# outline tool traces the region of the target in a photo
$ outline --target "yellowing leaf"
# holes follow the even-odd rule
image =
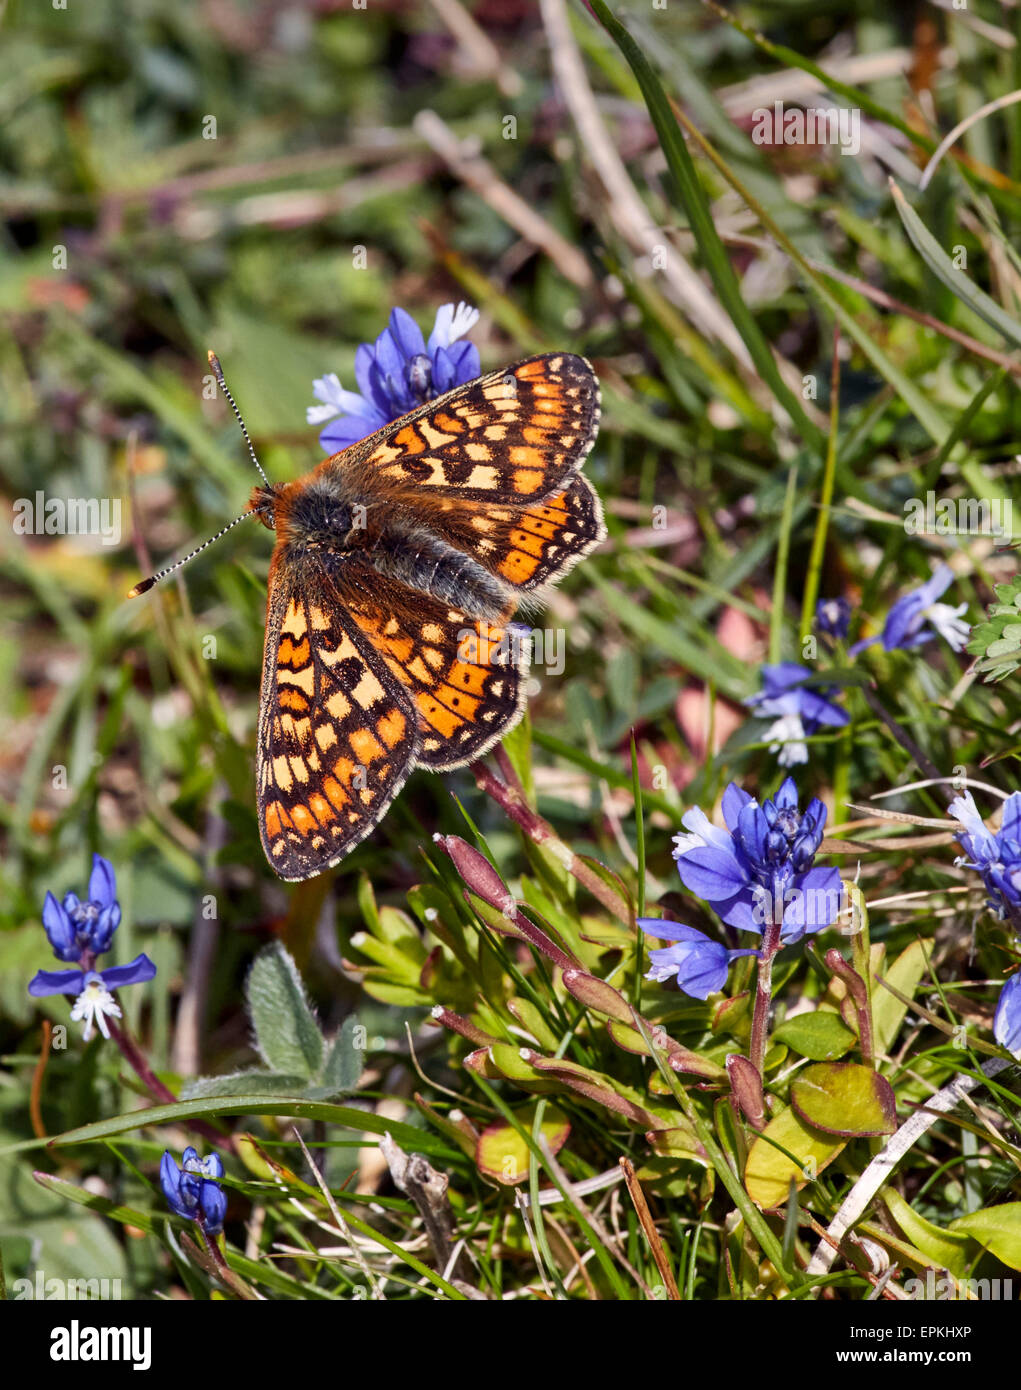
[[[950,1223],[949,1230],[954,1233],[962,1232],[971,1237],[1009,1268],[1021,1271],[1021,1202],[1003,1204],[975,1212],[959,1218]]]
[[[475,1156],[479,1170],[503,1185],[513,1185],[526,1180],[529,1168],[529,1149],[523,1138],[514,1127],[501,1119],[485,1128],[479,1138]],[[548,1105],[540,1131],[553,1154],[558,1153],[570,1134],[570,1124],[562,1112]],[[534,1107],[517,1112],[517,1117],[523,1128],[531,1134],[535,1112]]]
[[[745,1169],[745,1186],[751,1198],[762,1208],[771,1210],[787,1202],[792,1177],[798,1190],[820,1173],[844,1146],[847,1140],[835,1138],[804,1123],[789,1106],[775,1116],[751,1144]]]
[[[879,983],[873,980],[873,1020],[875,1044],[877,1053],[886,1053],[895,1039],[908,1008]],[[902,952],[888,969],[877,972],[908,999],[912,997],[926,969],[925,951],[921,941],[914,941]]]
[[[791,1084],[790,1097],[793,1108],[806,1123],[828,1133],[846,1136],[873,1136],[893,1133],[897,1126],[895,1097],[889,1082],[870,1068],[856,1063],[816,1063],[802,1071]]]

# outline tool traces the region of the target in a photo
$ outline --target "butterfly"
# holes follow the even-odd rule
[[[335,866],[378,825],[414,768],[448,772],[479,759],[512,729],[523,713],[530,652],[521,628],[509,621],[517,608],[554,584],[606,536],[600,500],[580,469],[594,442],[600,417],[598,380],[586,359],[563,352],[536,356],[455,387],[329,458],[297,481],[255,487],[247,510],[277,535],[271,560],[258,728],[256,782],[261,839],[269,864],[285,881],[307,880]]]

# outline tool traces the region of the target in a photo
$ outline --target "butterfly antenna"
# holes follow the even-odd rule
[[[271,486],[255,452],[246,427],[237,405],[225,381],[220,362],[215,353],[211,349],[207,353],[207,358],[221,390],[232,409],[240,427],[252,460],[267,487]]]
[[[177,561],[134,586],[129,592],[127,598],[133,598],[139,596],[150,589],[159,581],[180,568],[215,542],[243,520],[256,515],[253,511],[246,511],[229,523],[213,536],[208,539],[187,555]]]

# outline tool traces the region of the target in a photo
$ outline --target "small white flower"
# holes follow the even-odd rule
[[[714,825],[700,808],[694,807],[682,816],[682,822],[689,834],[678,833],[673,838],[675,859],[695,849],[711,846],[729,853],[732,847],[731,837],[727,831]]]
[[[72,1021],[86,1021],[82,1039],[87,1043],[93,1035],[94,1025],[98,1025],[99,1030],[104,1038],[109,1039],[110,1035],[106,1020],[110,1017],[120,1018],[123,1013],[106,987],[100,975],[95,973],[88,976],[85,988],[75,1001],[70,1016]]]
[[[971,629],[969,624],[960,617],[967,609],[967,602],[955,607],[937,602],[929,606],[925,611],[925,616],[934,628],[939,633],[955,652],[963,650],[969,638]]]
[[[434,327],[429,339],[428,347],[431,354],[437,347],[449,347],[450,344],[471,331],[480,318],[479,310],[464,302],[459,302],[456,307],[452,303],[443,305],[438,308]]]
[[[330,373],[313,381],[313,394],[323,405],[307,407],[307,422],[314,425],[321,424],[339,414],[363,415],[371,408],[360,394],[343,388],[336,373]]]
[[[324,404],[307,408],[307,423],[312,424],[321,424],[341,411],[340,398],[342,388],[337,374],[331,373],[315,380],[313,386],[313,395]]]
[[[778,761],[781,766],[787,767],[808,762],[808,749],[804,741],[805,733],[801,718],[796,714],[785,714],[766,730],[765,739],[770,740],[769,749],[770,753],[779,754]]]

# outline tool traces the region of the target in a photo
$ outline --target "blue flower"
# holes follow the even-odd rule
[[[995,1040],[1010,1052],[1017,1053],[1021,1048],[1021,973],[1017,973],[1007,980],[1001,992],[994,1017],[993,1029]]]
[[[189,1145],[183,1152],[183,1164],[179,1168],[170,1150],[164,1152],[160,1166],[160,1183],[163,1194],[170,1208],[177,1214],[188,1219],[198,1220],[208,1234],[215,1236],[222,1228],[227,1206],[227,1198],[217,1181],[224,1176],[223,1163],[217,1154],[213,1153],[200,1160],[195,1149]]]
[[[638,918],[638,925],[649,936],[673,942],[671,946],[649,951],[652,967],[645,977],[661,983],[675,975],[680,989],[691,997],[704,1000],[712,993],[722,990],[726,983],[729,964],[738,957],[758,954],[752,949],[730,950],[694,928],[662,919]]]
[[[34,998],[60,993],[77,995],[71,1014],[72,1021],[85,1021],[83,1038],[86,1042],[91,1039],[95,1023],[104,1038],[110,1037],[106,1019],[110,1017],[121,1018],[121,1011],[112,994],[115,989],[152,979],[157,972],[154,964],[145,954],[141,954],[127,965],[111,967],[101,971],[75,969],[55,972],[38,971],[29,984],[28,991]]]
[[[785,767],[808,761],[808,750],[804,740],[824,726],[841,727],[848,723],[849,715],[829,699],[832,689],[815,686],[805,686],[804,681],[813,674],[810,669],[795,663],[785,662],[774,665],[765,665],[761,668],[762,690],[744,701],[759,717],[772,717],[775,721],[763,736],[769,741],[770,752],[779,753],[778,762]]]
[[[359,392],[345,390],[333,372],[314,382],[313,394],[322,404],[307,409],[308,424],[331,422],[318,436],[321,447],[331,454],[352,445],[428,401],[481,375],[478,348],[466,341],[460,341],[480,319],[478,310],[462,302],[440,306],[427,344],[416,322],[401,308],[393,308],[388,326],[373,344],[361,344],[356,353],[354,370]]]
[[[816,607],[816,625],[819,631],[837,640],[842,640],[847,637],[851,613],[851,603],[843,596],[834,598],[818,600]]]
[[[84,903],[72,892],[67,893],[62,904],[58,904],[52,893],[47,892],[42,911],[42,923],[57,958],[64,961],[79,961],[87,954],[93,957],[108,950],[121,917],[121,910],[116,898],[116,882],[112,865],[98,854],[94,854],[87,899]]]
[[[987,889],[989,905],[1001,919],[1010,917],[1016,926],[1021,927],[1021,792],[1014,791],[1006,800],[1003,807],[1000,830],[994,833],[985,826],[969,791],[951,801],[949,814],[963,827],[956,837],[968,856],[955,861],[979,872]]]
[[[968,640],[971,626],[960,618],[967,608],[966,602],[955,608],[935,601],[947,590],[955,577],[949,565],[941,564],[934,571],[930,579],[895,602],[888,615],[881,634],[861,641],[850,648],[849,655],[853,656],[879,640],[887,651],[912,649],[932,640],[938,632],[955,652],[963,650]]]
[[[721,801],[726,830],[714,826],[700,809],[694,808],[681,819],[688,833],[675,836],[675,857],[684,887],[712,905],[725,924],[760,934],[767,923],[782,922],[781,941],[787,945],[832,924],[838,915],[842,892],[838,870],[812,867],[822,840],[827,812],[822,802],[814,798],[803,813],[799,811],[795,783],[788,777],[773,798],[760,805],[733,782],[726,790]]]

